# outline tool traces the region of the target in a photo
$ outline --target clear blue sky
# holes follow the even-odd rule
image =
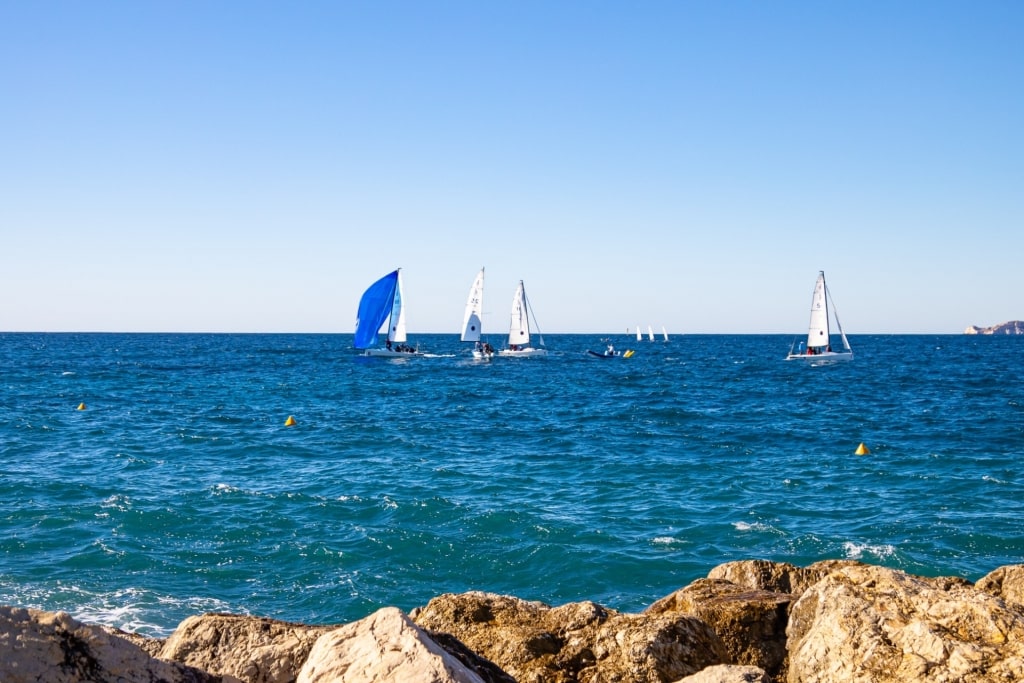
[[[458,332],[469,285],[480,266],[487,266],[485,333],[506,330],[513,289],[523,278],[543,332],[616,332],[640,324],[675,333],[803,333],[814,281],[824,269],[847,333],[955,333],[1024,315],[1024,2],[902,2],[538,2],[23,2],[9,0],[0,11],[0,330],[352,332],[358,298],[371,281],[402,266],[410,332]]]

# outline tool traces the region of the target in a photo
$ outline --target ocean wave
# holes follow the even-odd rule
[[[738,521],[733,523],[733,527],[738,531],[747,531],[766,532],[781,535],[784,533],[772,525],[761,522],[750,522]]]
[[[670,536],[659,536],[651,539],[651,543],[655,545],[675,545],[685,543],[685,540],[677,538]]]
[[[842,547],[846,558],[853,560],[861,560],[867,555],[879,560],[883,560],[894,557],[897,551],[896,547],[890,544],[879,544],[857,543],[848,541],[843,543]]]
[[[249,614],[244,607],[209,597],[179,597],[139,587],[130,587],[107,591],[90,591],[76,584],[68,584],[59,581],[53,584],[39,585],[10,585],[0,581],[0,602],[21,607],[51,611],[65,611],[81,621],[110,627],[152,638],[163,638],[169,636],[176,624],[193,615],[208,612],[226,612]],[[167,620],[177,618],[171,626]]]

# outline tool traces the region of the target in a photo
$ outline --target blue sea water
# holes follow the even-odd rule
[[[922,574],[978,578],[1001,565],[1024,562],[1024,338],[941,336],[852,336],[855,361],[821,366],[783,361],[792,337],[694,335],[653,342],[613,337],[618,347],[638,350],[632,359],[596,360],[583,352],[605,346],[599,335],[547,335],[549,358],[473,361],[454,335],[420,335],[414,339],[431,357],[392,360],[358,357],[348,335],[0,334],[0,603],[68,612],[80,618],[152,636],[166,636],[185,616],[221,610],[310,623],[353,622],[386,604],[409,610],[442,593],[482,589],[555,604],[588,599],[617,609],[635,612],[729,560],[761,558],[804,565],[827,558],[851,558]],[[861,441],[872,454],[853,455]]]

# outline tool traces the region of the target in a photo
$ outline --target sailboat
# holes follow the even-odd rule
[[[669,341],[669,337],[666,329],[663,325],[662,328],[663,341],[667,342]]]
[[[365,356],[402,357],[421,355],[417,350],[407,345],[406,325],[401,274],[399,269],[384,276],[372,284],[361,297],[357,313],[354,340],[354,347],[365,350]],[[378,332],[386,320],[388,324],[388,331],[384,348],[373,348],[377,343]]]
[[[834,303],[825,281],[824,271],[819,271],[812,298],[809,328],[806,343],[794,341],[786,360],[836,361],[853,359],[852,350],[839,322]],[[842,349],[838,350],[833,349],[830,331],[830,317],[833,317],[840,336]],[[833,312],[830,316],[830,306]]]
[[[485,270],[481,268],[470,289],[466,305],[463,325],[461,335],[461,342],[474,342],[473,357],[480,359],[491,359],[494,354],[494,349],[490,344],[481,340],[482,330],[482,305]]]
[[[652,328],[649,324],[648,327],[648,337],[649,341],[654,341],[654,333]]]
[[[516,289],[513,300],[509,335],[508,348],[499,351],[499,356],[528,357],[547,356],[547,350],[543,348],[536,348],[531,346],[530,327],[529,319],[532,315],[525,292],[523,281],[521,280]],[[543,338],[538,331],[539,345],[544,346]]]
[[[636,328],[636,340],[638,341],[642,341],[642,333],[639,324]]]

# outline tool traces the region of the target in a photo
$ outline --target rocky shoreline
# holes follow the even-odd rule
[[[951,682],[976,683],[1024,681],[1024,564],[1000,567],[973,584],[957,577],[928,578],[854,561],[823,561],[806,567],[756,560],[720,564],[705,577],[659,600],[640,613],[622,613],[588,601],[555,606],[484,592],[442,595],[408,613],[389,607],[347,625],[304,625],[251,616],[208,614],[185,619],[168,639],[152,639],[78,621],[66,614],[0,606],[0,680],[4,683],[302,683],[407,681],[429,683],[670,683]]]

